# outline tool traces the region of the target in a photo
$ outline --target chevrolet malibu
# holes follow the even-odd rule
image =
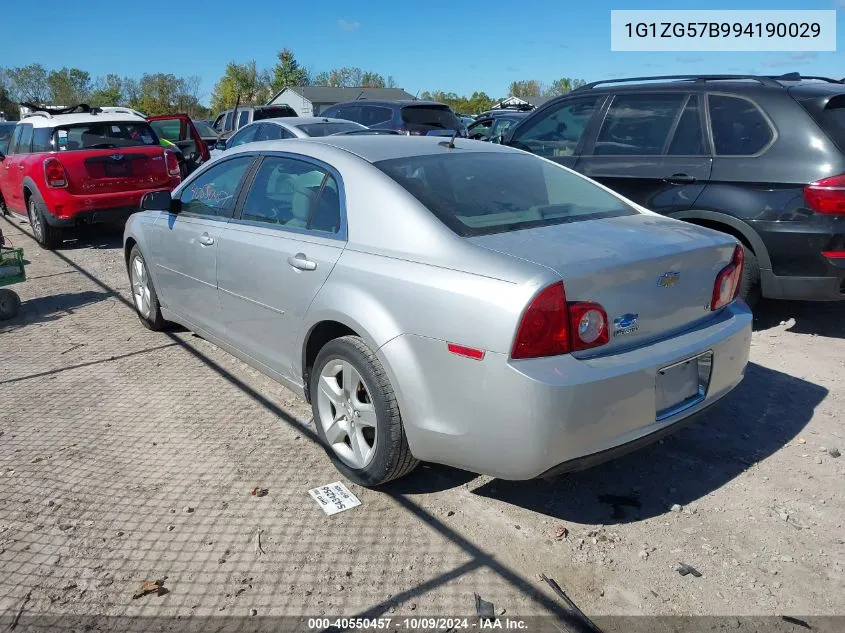
[[[423,459],[507,479],[526,479],[584,468],[647,443],[675,429],[729,393],[742,379],[750,352],[751,312],[737,297],[743,265],[742,248],[729,236],[651,213],[590,180],[545,159],[512,148],[462,139],[354,135],[251,143],[204,166],[173,191],[150,192],[125,227],[125,253],[135,306],[143,324],[154,331],[178,322],[290,388],[311,402],[316,430],[337,468],[352,481],[372,487],[408,473]]]

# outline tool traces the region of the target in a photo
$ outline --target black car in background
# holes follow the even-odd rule
[[[494,111],[484,116],[478,118],[471,124],[467,127],[467,134],[470,139],[499,142],[509,128],[527,116],[526,112],[503,110],[498,112]]]
[[[845,83],[838,80],[792,74],[777,76],[727,75],[642,77],[590,83],[545,104],[507,131],[505,143],[537,154],[581,172],[656,212],[733,235],[744,247],[746,265],[741,293],[751,305],[760,296],[783,299],[845,300]]]
[[[462,137],[466,136],[466,127],[448,106],[439,102],[415,100],[377,100],[362,99],[336,104],[321,112],[320,116],[353,121],[373,129],[387,129],[410,135],[438,135],[451,136],[457,132],[457,136]]]

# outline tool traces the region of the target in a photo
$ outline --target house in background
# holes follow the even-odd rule
[[[278,93],[269,101],[267,105],[279,105],[286,104],[292,107],[299,116],[318,116],[326,109],[337,103],[359,99],[388,100],[414,100],[416,97],[399,88],[336,87],[322,86],[293,86],[284,89]]]
[[[554,97],[548,96],[530,96],[522,98],[513,96],[510,96],[492,106],[493,109],[520,106],[532,106],[536,109]]]

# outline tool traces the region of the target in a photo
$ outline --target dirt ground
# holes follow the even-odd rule
[[[55,631],[77,616],[162,618],[161,623],[197,615],[245,623],[269,616],[386,616],[475,615],[475,594],[495,605],[495,613],[517,617],[561,612],[564,604],[537,576],[542,573],[556,580],[585,614],[612,629],[611,616],[845,616],[845,456],[845,359],[845,305],[767,302],[759,307],[748,374],[738,389],[693,425],[662,442],[611,463],[551,481],[507,482],[430,464],[379,492],[349,485],[363,505],[332,517],[325,516],[306,490],[341,479],[307,427],[311,409],[290,392],[190,332],[150,333],[142,327],[131,310],[118,230],[91,230],[55,253],[43,251],[29,238],[27,225],[7,217],[0,229],[27,253],[29,281],[16,287],[23,301],[22,315],[0,325],[0,622],[23,630],[53,616]],[[163,579],[166,593],[132,599],[143,581]],[[693,566],[701,576],[678,574],[678,562]],[[264,497],[249,494],[256,485],[269,490]],[[94,630],[118,630],[94,620]]]

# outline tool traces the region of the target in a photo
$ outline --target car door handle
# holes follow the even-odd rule
[[[206,233],[203,233],[198,239],[201,245],[205,246],[209,246],[214,244],[214,238],[210,236]]]
[[[298,253],[294,256],[288,257],[287,262],[294,268],[306,271],[314,271],[317,267],[316,262],[307,259],[304,253]]]
[[[666,183],[675,184],[692,184],[696,182],[696,178],[687,174],[683,173],[676,173],[669,177],[664,179]]]
[[[19,164],[18,167],[19,170],[22,171],[24,170],[25,166],[23,164]]]

